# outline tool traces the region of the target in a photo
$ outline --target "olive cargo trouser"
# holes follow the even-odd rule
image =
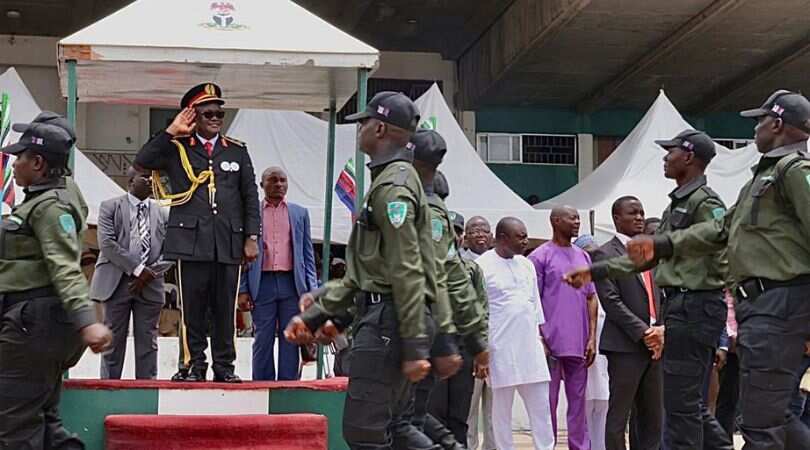
[[[422,428],[424,422],[426,410],[426,402],[437,379],[432,371],[418,383],[407,383],[407,388],[399,402],[395,404],[392,427],[393,441],[393,450],[437,450],[441,448],[434,444],[432,440],[423,433]],[[426,309],[425,319],[429,336],[432,343],[431,355],[435,355],[436,345],[435,337],[437,332],[436,324],[429,309]]]
[[[396,405],[401,403],[407,394],[410,384],[401,372],[401,342],[398,330],[398,320],[393,302],[385,300],[367,305],[364,299],[358,302],[358,320],[354,328],[354,335],[350,354],[349,383],[344,407],[343,436],[350,448],[354,450],[379,449],[391,449],[393,440],[390,432]]]
[[[0,295],[0,449],[19,450],[64,449],[84,449],[82,442],[63,427],[58,410],[63,373],[77,363],[85,349],[79,335],[62,306],[60,299],[56,297],[34,298],[21,301]]]
[[[667,450],[692,450],[696,449],[727,450],[734,449],[731,440],[715,418],[708,410],[703,398],[703,384],[719,339],[726,321],[727,308],[722,291],[683,291],[675,289],[665,289],[665,316],[666,334],[663,358],[663,379],[665,418],[664,440]]]
[[[739,324],[737,352],[740,358],[740,414],[738,418],[738,427],[745,440],[744,450],[786,450],[810,448],[810,432],[795,415],[789,412],[789,405],[799,381],[797,374],[805,349],[805,343],[810,337],[810,285],[802,285],[767,288],[762,292],[752,292],[749,285],[744,296],[738,289],[736,297],[736,316]]]

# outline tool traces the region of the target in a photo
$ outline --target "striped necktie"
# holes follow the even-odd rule
[[[140,241],[140,262],[145,265],[148,261],[151,249],[151,237],[150,233],[147,206],[146,202],[141,202],[137,208],[137,215],[138,233]]]

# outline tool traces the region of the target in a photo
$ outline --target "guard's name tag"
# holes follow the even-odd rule
[[[431,221],[431,227],[432,239],[437,242],[441,240],[444,234],[444,228],[442,222],[437,218],[433,218]]]
[[[236,162],[223,161],[220,165],[221,170],[225,172],[238,172],[240,169],[240,165]]]
[[[407,203],[399,201],[396,201],[387,203],[387,216],[390,222],[394,228],[398,228],[404,224],[407,214],[408,207]]]

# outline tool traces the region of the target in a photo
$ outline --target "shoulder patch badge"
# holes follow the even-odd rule
[[[712,210],[712,214],[715,219],[721,219],[725,214],[725,208],[719,207]],[[808,180],[809,185],[810,184],[810,180]]]
[[[72,215],[68,214],[61,214],[58,219],[60,226],[64,232],[72,234],[76,232],[76,225]]]
[[[437,242],[441,240],[444,234],[444,227],[440,219],[436,218],[431,218],[431,227],[432,239]]]
[[[390,222],[394,228],[398,228],[404,224],[407,214],[408,207],[407,203],[400,201],[396,201],[387,203],[387,215]]]

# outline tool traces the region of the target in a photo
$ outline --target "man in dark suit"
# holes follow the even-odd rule
[[[182,110],[167,129],[146,143],[136,156],[135,164],[147,169],[158,170],[169,179],[173,194],[160,193],[163,200],[172,200],[164,251],[166,259],[176,260],[183,321],[181,333],[184,360],[190,367],[187,376],[177,374],[172,380],[205,381],[208,367],[205,354],[208,328],[205,313],[210,309],[214,381],[234,383],[242,381],[234,374],[235,346],[235,310],[242,262],[255,260],[258,253],[259,217],[258,198],[253,167],[245,144],[220,134],[225,113],[220,88],[212,83],[205,83],[190,89],[181,102]]]
[[[659,361],[663,347],[663,328],[656,325],[660,307],[660,294],[650,272],[622,278],[597,282],[597,293],[607,315],[600,341],[600,352],[606,355],[608,362],[610,396],[605,435],[607,450],[625,450],[625,431],[631,410],[635,408],[635,424],[631,423],[631,429],[639,432],[632,440],[631,450],[658,450],[661,444],[662,404],[662,375]],[[644,209],[636,197],[621,197],[614,202],[612,210],[614,223],[617,232],[616,237],[601,247],[594,254],[594,261],[626,254],[625,242],[644,231]]]
[[[258,259],[250,267],[240,286],[239,304],[240,310],[251,310],[256,332],[253,345],[252,380],[297,380],[299,373],[299,355],[298,346],[284,339],[279,339],[278,362],[278,372],[274,363],[274,346],[277,333],[285,329],[290,319],[299,313],[298,302],[300,296],[318,287],[308,211],[303,207],[285,200],[288,187],[287,174],[280,167],[270,167],[263,172],[261,182],[266,197],[260,206],[262,217],[262,237]]]
[[[130,319],[132,313],[136,357],[135,368],[137,379],[154,379],[157,375],[157,345],[158,323],[164,300],[164,290],[163,275],[154,266],[161,258],[161,252],[166,230],[168,212],[148,197],[151,193],[149,175],[130,168],[128,174],[130,178],[128,194],[101,202],[99,211],[97,232],[100,251],[90,289],[90,298],[105,305],[105,322],[113,332],[113,346],[110,352],[103,354],[100,372],[101,379],[120,379],[124,362]]]

